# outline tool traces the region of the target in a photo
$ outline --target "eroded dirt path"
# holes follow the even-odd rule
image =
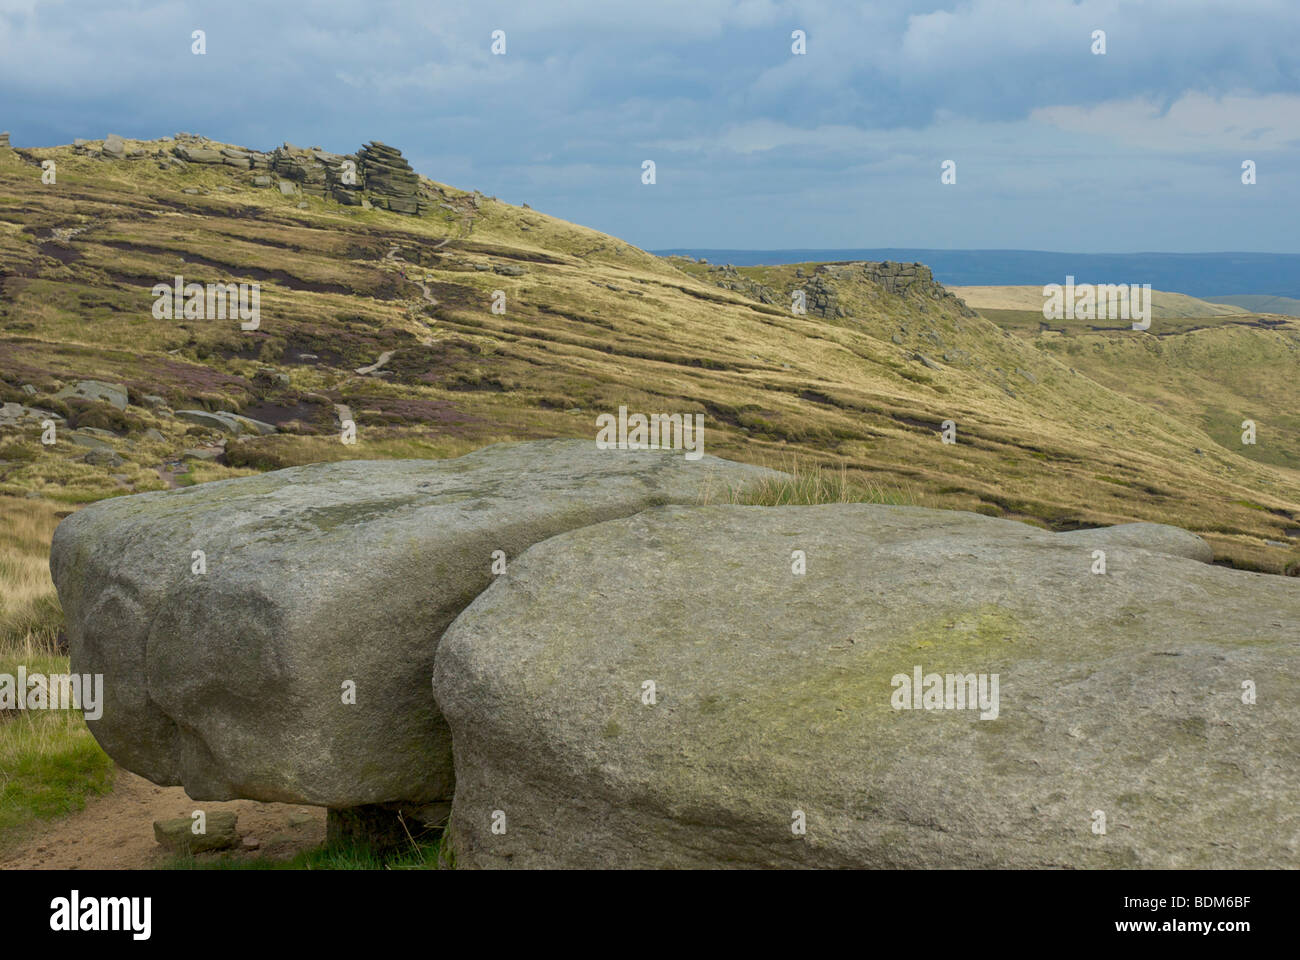
[[[286,859],[325,842],[325,810],[321,808],[240,800],[220,803],[193,801],[180,787],[162,788],[125,770],[119,769],[112,793],[89,800],[82,812],[37,826],[30,836],[0,851],[0,869],[148,869],[163,866],[172,856],[154,841],[153,821],[191,815],[194,810],[230,810],[238,815],[237,831],[244,837],[260,840],[259,849],[198,855],[201,860],[229,856],[242,859],[261,857]]]

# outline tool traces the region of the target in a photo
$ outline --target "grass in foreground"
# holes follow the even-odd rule
[[[13,841],[35,821],[61,817],[81,810],[89,797],[109,792],[114,778],[114,764],[93,739],[79,710],[0,710],[0,848]],[[68,659],[31,650],[9,650],[0,656],[0,673],[15,675],[20,664],[30,673],[67,673]]]
[[[12,842],[36,821],[64,816],[82,809],[89,797],[110,791],[114,776],[114,764],[92,737],[79,710],[14,710],[0,710],[0,848]],[[16,677],[20,666],[29,674],[65,674],[69,671],[68,658],[54,652],[63,626],[63,617],[48,569],[49,540],[59,520],[55,506],[42,501],[0,497],[0,673]]]
[[[263,857],[247,859],[223,854],[200,857],[182,855],[172,858],[164,865],[164,869],[190,870],[403,870],[438,869],[440,841],[412,843],[408,846],[394,851],[383,852],[361,845],[348,844],[326,845],[312,850],[304,851],[289,859]]]

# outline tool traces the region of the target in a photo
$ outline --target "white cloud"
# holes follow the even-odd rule
[[[1265,151],[1295,148],[1300,140],[1300,94],[1247,95],[1214,97],[1201,93],[1187,93],[1165,109],[1153,100],[1142,98],[1108,102],[1086,107],[1074,106],[1042,107],[1031,112],[1030,121],[1049,125],[1065,133],[1105,138],[1145,152]]]

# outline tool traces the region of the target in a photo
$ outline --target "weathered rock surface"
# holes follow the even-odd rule
[[[38,424],[48,419],[58,424],[63,422],[64,418],[54,412],[35,407],[31,407],[11,402],[0,404],[0,428],[33,424]]]
[[[179,144],[173,148],[175,155],[188,163],[201,164],[222,164],[224,157],[220,150],[207,147],[196,146],[189,144]]]
[[[267,435],[277,432],[275,425],[234,413],[222,411],[178,410],[174,415],[178,419],[235,436],[250,433],[260,435]]]
[[[667,507],[560,535],[530,548],[445,632],[436,659],[433,688],[455,738],[457,772],[450,848],[459,867],[1287,867],[1300,854],[1300,580],[1217,567],[1128,545],[1127,540],[1188,546],[1181,536],[1145,525],[1065,535],[974,514],[864,504],[809,507]],[[970,709],[923,709],[894,709],[895,696],[918,667],[926,674],[983,675],[1000,677],[996,719]],[[1091,574],[1093,542],[1106,542],[1108,573]],[[792,574],[792,552],[806,552],[806,574]],[[1242,702],[1248,680],[1258,689],[1258,703]],[[643,703],[647,680],[655,683],[655,704]],[[1106,833],[1093,833],[1097,810],[1105,814]],[[794,834],[801,810],[807,835]]]
[[[764,471],[707,457],[692,463],[676,452],[596,450],[593,441],[571,440],[495,446],[447,461],[357,461],[322,464],[95,503],[66,518],[54,534],[50,564],[66,616],[74,671],[104,674],[104,715],[88,725],[105,750],[122,765],[160,784],[183,784],[193,799],[245,798],[347,807],[395,801],[423,802],[449,799],[452,783],[451,738],[429,688],[435,648],[446,625],[491,581],[494,550],[512,560],[529,545],[554,534],[668,502],[697,502],[703,487],[745,482]],[[355,704],[344,703],[349,685],[355,683]],[[194,573],[201,550],[207,573]]]
[[[63,388],[55,396],[56,400],[81,399],[106,402],[123,411],[129,402],[128,390],[124,385],[91,380],[83,380]]]
[[[1137,522],[1101,528],[1084,529],[1058,534],[1062,540],[1086,545],[1089,550],[1098,549],[1106,550],[1113,546],[1126,546],[1184,557],[1206,563],[1213,562],[1213,550],[1203,539],[1188,531],[1168,525],[1148,522]]]

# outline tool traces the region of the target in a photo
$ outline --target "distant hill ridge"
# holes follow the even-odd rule
[[[1253,313],[1279,314],[1290,316],[1300,316],[1300,299],[1276,296],[1243,294],[1228,296],[1208,297],[1202,298],[1211,303],[1232,305]]]
[[[728,263],[740,266],[771,265],[851,260],[921,262],[931,267],[937,281],[950,286],[1012,286],[1061,282],[1069,274],[1081,283],[1149,283],[1154,289],[1173,290],[1198,298],[1229,297],[1246,294],[1300,299],[1300,254],[1235,252],[1094,254],[1014,250],[945,250],[910,248],[747,250],[677,248],[651,251],[659,255],[681,255],[705,258],[711,263]]]

